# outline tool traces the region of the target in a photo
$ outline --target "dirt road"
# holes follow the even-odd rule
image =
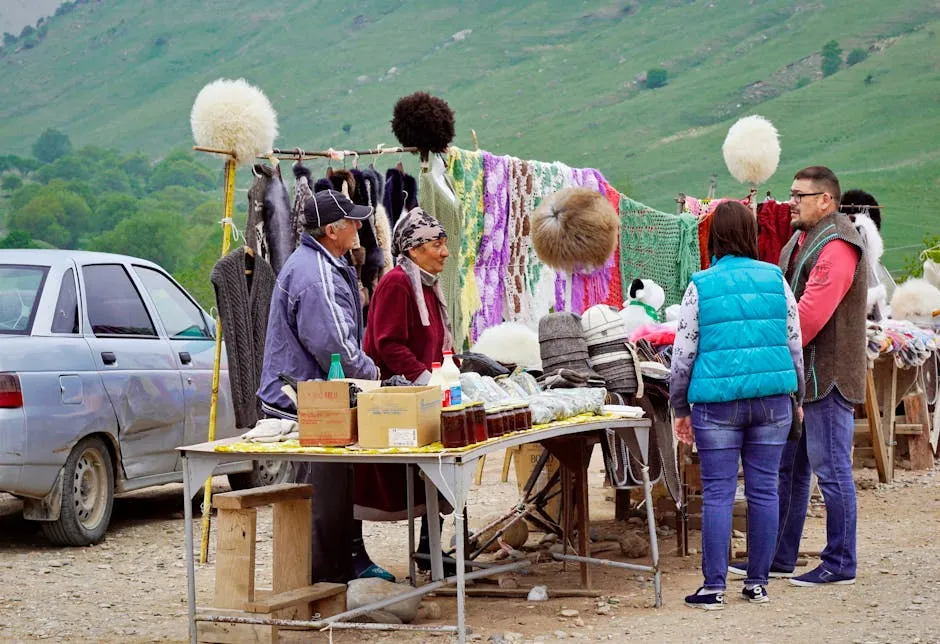
[[[707,612],[685,608],[681,598],[701,584],[698,556],[678,558],[672,535],[660,540],[664,564],[664,607],[652,609],[652,586],[636,574],[594,567],[594,585],[613,600],[563,599],[532,603],[522,600],[470,599],[468,617],[475,641],[544,642],[567,640],[615,641],[642,640],[679,642],[716,640],[747,641],[940,642],[940,470],[917,474],[898,469],[896,482],[888,486],[876,485],[872,469],[855,472],[859,491],[859,575],[857,585],[806,589],[790,587],[780,580],[770,583],[770,604],[749,605],[738,598],[735,582],[730,582],[729,603],[725,611]],[[187,640],[181,485],[138,492],[116,501],[112,527],[105,542],[95,547],[64,549],[49,546],[35,527],[15,515],[0,517],[0,641],[132,642]],[[374,559],[404,577],[407,542],[404,524],[366,524],[366,542]],[[509,508],[516,496],[514,483],[499,483],[500,460],[487,464],[483,487],[473,490],[471,516],[480,517]],[[597,458],[591,468],[592,515],[598,532],[626,529],[611,522],[613,507],[602,484],[601,463]],[[517,577],[519,585],[545,583],[552,587],[577,588],[577,567],[548,563],[539,565],[533,574]],[[264,510],[259,518],[259,577],[255,587],[270,587],[270,513]],[[335,633],[333,641],[448,641],[446,637]],[[814,506],[803,544],[804,550],[820,550],[824,544],[824,511]],[[198,603],[208,605],[214,581],[214,555],[210,549],[210,563],[197,570]],[[434,598],[442,610],[441,623],[454,623],[454,599]],[[578,610],[578,616],[560,617],[562,609]],[[0,498],[0,508],[11,508],[10,497]],[[312,641],[328,641],[327,634],[313,634]],[[692,532],[693,548],[698,546],[699,533]]]

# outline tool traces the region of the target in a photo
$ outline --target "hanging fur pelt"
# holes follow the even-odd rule
[[[879,281],[879,270],[880,260],[884,251],[884,243],[874,222],[868,215],[856,214],[854,220],[854,224],[861,237],[868,270],[867,315],[873,319],[880,320],[885,312],[887,303],[886,287]]]
[[[548,196],[537,208],[532,219],[532,240],[535,251],[546,265],[572,273],[579,272],[589,272],[604,265],[616,249],[619,231],[619,218],[609,201],[601,194],[588,188],[574,187],[563,189]]]
[[[393,259],[391,253],[391,226],[387,215],[383,206],[380,204],[376,206],[375,216],[376,232],[377,242],[383,253],[383,266],[380,272],[379,278],[394,267]]]

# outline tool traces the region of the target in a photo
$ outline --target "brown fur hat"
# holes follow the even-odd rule
[[[573,187],[563,189],[546,197],[533,214],[532,223],[532,238],[534,249],[541,260],[548,266],[570,272],[588,272],[604,265],[616,249],[619,231],[619,217],[609,201],[599,193],[588,188]]]

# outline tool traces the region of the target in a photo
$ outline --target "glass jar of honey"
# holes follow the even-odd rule
[[[469,443],[480,443],[486,441],[488,437],[486,421],[486,413],[483,403],[473,403],[468,406],[467,415],[468,439]]]
[[[454,405],[456,406],[444,407],[441,411],[441,442],[445,448],[453,448],[467,446],[467,422],[466,405]]]

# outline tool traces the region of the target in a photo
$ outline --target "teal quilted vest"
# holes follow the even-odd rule
[[[727,255],[706,270],[693,274],[692,279],[697,288],[699,300],[699,331],[698,354],[695,360],[688,395],[689,402],[726,402],[796,392],[797,378],[787,343],[787,304],[782,273],[778,266],[752,259]]]

